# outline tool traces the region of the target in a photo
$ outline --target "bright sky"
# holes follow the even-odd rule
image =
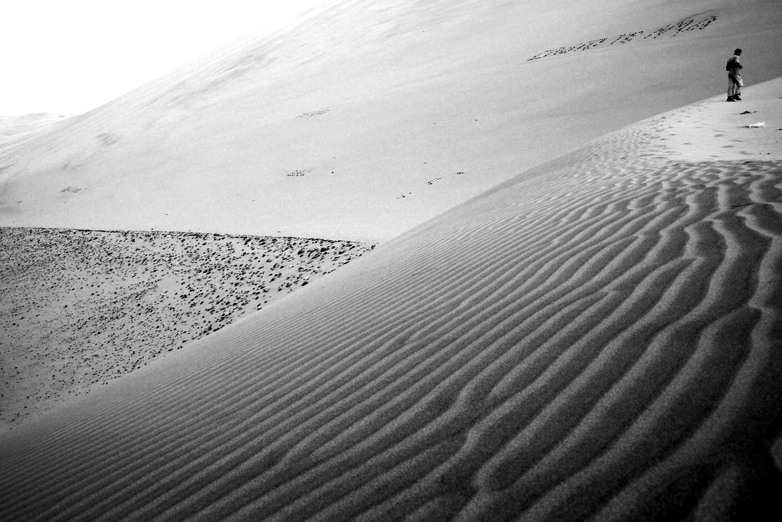
[[[307,10],[329,0],[188,0],[139,0],[118,2],[103,0],[16,0],[3,3],[0,33],[0,115],[18,115],[37,112],[60,114],[80,113],[103,104],[200,56],[240,37],[287,25],[299,17]]]

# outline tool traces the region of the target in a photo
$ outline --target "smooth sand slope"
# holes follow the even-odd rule
[[[91,112],[35,132],[3,137],[0,147],[0,225],[129,230],[170,230],[345,239],[387,240],[533,166],[630,123],[710,96],[726,88],[724,64],[736,46],[744,48],[744,77],[749,86],[782,75],[782,4],[777,0],[606,1],[526,0],[447,0],[379,2],[374,0],[340,1],[292,29],[220,51]],[[61,192],[71,186],[79,192]]]
[[[779,511],[780,465],[771,448],[782,432],[782,147],[766,148],[782,131],[782,79],[746,90],[745,102],[727,105],[720,96],[640,122],[529,171],[377,248],[374,252],[270,306],[86,397],[0,436],[0,518],[7,520],[705,520],[755,520]],[[768,123],[766,128],[749,129],[743,110]],[[693,160],[685,159],[687,147],[698,148]]]
[[[236,236],[212,234],[123,231],[115,232],[58,229],[0,228],[0,415],[0,432],[72,398],[90,391],[185,346],[187,342],[203,337],[247,314],[263,308],[370,250],[374,245],[353,242],[279,237]]]

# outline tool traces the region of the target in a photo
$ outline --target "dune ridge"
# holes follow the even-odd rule
[[[391,5],[367,0],[339,0],[296,26],[221,49],[92,111],[0,144],[0,225],[120,230],[168,230],[386,241],[532,167],[633,122],[710,96],[724,88],[724,62],[736,46],[746,47],[745,80],[749,86],[782,75],[780,59],[782,6],[777,0],[694,0],[684,3],[656,0],[607,4],[605,0],[571,3],[530,0],[520,3],[501,0],[401,0]],[[80,192],[60,192],[71,186]]]
[[[698,109],[704,122],[719,117],[734,123],[725,132],[743,133],[738,107],[714,99],[640,122],[531,170],[427,222],[300,291],[90,395],[0,436],[0,456],[6,472],[0,480],[0,516],[28,520],[628,520],[741,520],[776,512],[781,478],[770,449],[782,432],[782,314],[782,159],[778,148],[764,159],[682,161],[666,129]],[[755,107],[780,114],[781,79],[753,90],[770,94]]]

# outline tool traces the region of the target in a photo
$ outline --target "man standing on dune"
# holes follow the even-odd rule
[[[727,62],[726,69],[728,72],[729,82],[727,102],[741,101],[740,95],[743,85],[743,81],[740,74],[740,71],[743,67],[740,61],[741,49],[735,49],[734,54]]]

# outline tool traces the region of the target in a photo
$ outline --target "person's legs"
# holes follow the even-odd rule
[[[737,97],[738,91],[737,93],[738,83],[734,75],[730,74],[728,75],[729,81],[727,96],[727,101],[735,101],[736,95]]]
[[[741,100],[740,96],[741,92],[741,88],[743,87],[743,81],[740,75],[736,75],[734,79],[735,81],[733,97],[734,97],[734,100]]]

